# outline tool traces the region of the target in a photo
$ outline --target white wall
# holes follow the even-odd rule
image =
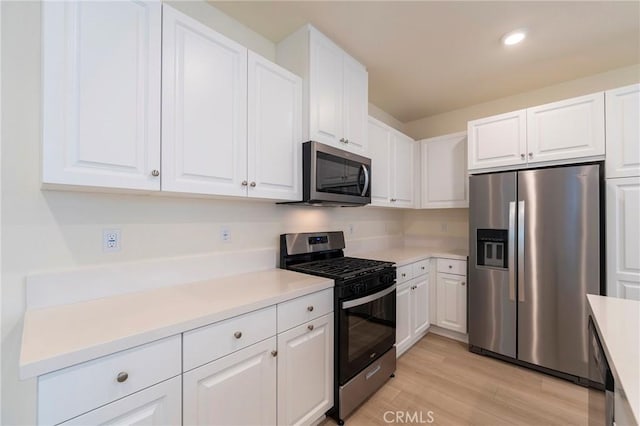
[[[2,2],[2,94],[5,107],[2,111],[2,164],[2,236],[2,388],[2,415],[0,425],[35,424],[36,380],[20,381],[17,376],[19,351],[25,302],[24,291],[25,275],[31,272],[69,267],[216,251],[266,247],[277,248],[279,234],[285,232],[347,229],[349,224],[354,224],[354,233],[348,239],[402,234],[402,212],[372,208],[326,209],[280,206],[264,202],[179,198],[143,195],[122,195],[40,190],[40,78],[40,4],[36,2]],[[262,44],[261,37],[213,10],[211,22],[224,22],[226,34],[268,57],[272,46]],[[105,254],[101,251],[101,231],[107,227],[119,227],[122,231],[122,252]],[[202,4],[179,3],[178,7],[206,21],[210,7]],[[231,243],[220,243],[220,228],[223,224],[231,229]]]
[[[606,72],[569,81],[475,105],[409,122],[404,124],[405,132],[416,140],[448,134],[467,130],[467,121],[520,109],[605,90],[640,82],[640,64],[612,70]]]

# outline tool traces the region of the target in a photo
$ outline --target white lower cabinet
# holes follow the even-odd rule
[[[185,373],[183,377],[183,395],[184,425],[272,425],[276,423],[276,386],[277,346],[276,337],[268,339]]]
[[[123,426],[144,425],[152,426],[169,425],[178,425],[182,423],[181,400],[181,377],[178,376],[101,407],[83,415],[74,418],[61,424],[67,426],[104,425],[106,424]]]
[[[398,268],[398,285],[396,293],[396,356],[401,355],[425,335],[430,325],[429,316],[429,299],[428,260],[426,260],[403,266]]]
[[[298,326],[278,335],[278,360],[277,417],[279,425],[298,425],[309,424],[319,418],[333,406],[333,390],[334,368],[333,348],[334,338],[334,323],[333,312],[317,319]]]
[[[437,277],[437,287],[436,291],[437,297],[437,326],[461,333],[467,333],[467,296],[466,277],[464,276],[438,272]]]

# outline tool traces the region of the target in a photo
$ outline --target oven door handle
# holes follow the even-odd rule
[[[396,284],[393,284],[392,286],[385,289],[376,293],[360,298],[353,300],[342,302],[341,307],[342,309],[346,309],[365,304],[382,297],[392,292],[396,289]]]

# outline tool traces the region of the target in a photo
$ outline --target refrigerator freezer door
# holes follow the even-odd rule
[[[516,358],[516,350],[515,253],[515,233],[516,171],[486,175],[470,176],[470,216],[469,303],[469,344],[506,356]],[[486,257],[494,257],[494,253],[485,252],[487,245],[485,236],[499,235],[508,230],[506,242],[502,241],[492,244],[503,248],[507,257],[508,268],[498,267],[486,261]]]
[[[518,359],[527,362],[584,378],[588,378],[588,346],[587,331],[588,311],[586,293],[598,294],[600,286],[600,222],[599,165],[594,165],[579,166],[523,171],[518,174],[518,203],[524,210],[518,212],[525,222],[518,224],[519,230],[518,335]]]

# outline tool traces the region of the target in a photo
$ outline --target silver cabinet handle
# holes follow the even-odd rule
[[[121,383],[125,382],[128,378],[128,373],[126,372],[119,372],[116,378],[117,382]]]
[[[310,312],[312,312],[314,309],[313,305],[311,305],[307,307],[307,310]]]
[[[521,159],[524,160],[525,158],[525,154],[523,153],[521,154],[520,155]]]
[[[256,187],[256,182],[254,181],[253,180],[250,184],[251,187]]]
[[[237,330],[234,334],[234,336],[236,339],[240,339],[242,336],[242,332],[238,331]]]
[[[533,152],[529,152],[528,156],[530,157],[528,158],[533,158]]]
[[[153,171],[152,169],[151,175],[154,177],[158,177],[160,174],[159,170],[155,169]]]
[[[308,325],[308,330],[312,331],[314,329],[314,325],[312,324]]]
[[[276,357],[278,353],[277,350],[273,350],[272,352],[271,350],[271,355],[274,357]]]
[[[242,186],[246,186],[248,185],[248,181],[244,180],[244,182],[243,180],[241,184]]]

